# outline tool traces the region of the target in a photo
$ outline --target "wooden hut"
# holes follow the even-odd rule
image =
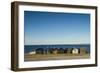
[[[79,54],[79,49],[75,48],[72,49],[72,54]]]
[[[79,53],[82,54],[86,54],[87,53],[86,48],[80,48]]]
[[[50,54],[50,48],[49,50],[48,48],[44,50],[44,54]]]
[[[67,54],[68,50],[68,48],[65,48],[64,51],[65,54]]]
[[[67,54],[72,54],[72,49],[70,48],[67,49]]]
[[[59,48],[57,53],[60,54],[64,54],[64,49],[63,48]]]
[[[31,54],[29,55],[36,54],[36,50],[34,50],[28,53]]]
[[[49,51],[51,55],[53,52],[53,48],[50,48]]]
[[[52,53],[55,54],[59,53],[58,52],[58,50],[59,49],[56,48],[52,49]]]
[[[42,48],[37,48],[36,50],[36,54],[44,54],[44,49]]]

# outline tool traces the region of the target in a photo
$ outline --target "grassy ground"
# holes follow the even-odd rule
[[[24,61],[38,61],[51,60],[65,60],[78,59],[86,59],[90,58],[90,54],[82,54],[84,55],[78,54],[34,54],[36,55],[25,54],[24,57]]]

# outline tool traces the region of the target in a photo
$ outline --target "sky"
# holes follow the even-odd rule
[[[51,44],[89,44],[90,42],[90,14],[74,13],[68,13],[52,12],[47,12],[31,11],[24,11],[24,41],[25,45],[34,45]]]

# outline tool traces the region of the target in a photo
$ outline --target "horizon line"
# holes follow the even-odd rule
[[[90,45],[90,43],[85,43],[83,44],[26,44],[29,45]],[[25,45],[25,44],[24,43],[24,45]]]

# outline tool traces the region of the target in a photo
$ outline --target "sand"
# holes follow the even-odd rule
[[[52,60],[67,60],[80,59],[89,59],[90,58],[90,54],[34,54],[36,55],[32,54],[25,54],[24,57],[24,61],[39,61]]]

